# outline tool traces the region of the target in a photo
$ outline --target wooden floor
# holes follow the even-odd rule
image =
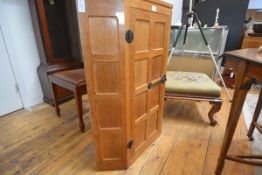
[[[56,117],[54,108],[46,104],[42,104],[34,107],[32,111],[27,111],[23,110],[0,118],[0,174],[40,174],[47,175],[52,174],[75,175],[79,174],[88,175],[100,174],[105,175],[109,174],[116,175],[155,175],[159,174],[178,175],[213,175],[222,141],[230,105],[223,94],[224,103],[220,112],[218,113],[217,118],[219,125],[215,127],[209,127],[207,114],[210,107],[208,103],[202,102],[178,101],[172,100],[166,101],[165,108],[163,133],[143,154],[127,171],[101,172],[95,172],[94,145],[92,139],[90,129],[83,134],[79,132],[74,100],[61,106],[61,118]],[[250,146],[246,136],[247,131],[241,118],[229,153],[250,153]],[[225,175],[252,175],[254,167],[227,161],[223,173]],[[85,116],[85,123],[88,123],[88,117],[87,100],[84,96]]]

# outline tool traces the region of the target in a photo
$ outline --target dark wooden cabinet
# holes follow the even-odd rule
[[[250,48],[260,48],[258,47],[262,46],[262,37],[255,37],[245,36],[242,41],[241,48],[241,49]]]
[[[41,63],[38,68],[38,73],[41,85],[44,95],[44,101],[52,104],[53,102],[52,93],[49,81],[48,80],[48,75],[55,72],[72,69],[81,68],[83,67],[82,60],[81,51],[78,28],[77,13],[75,0],[29,0],[29,4],[31,13],[32,20],[40,56]],[[60,102],[64,101],[72,96],[71,92],[61,88],[59,88],[58,91]]]
[[[251,17],[252,19],[258,22],[262,22],[262,9],[248,9],[246,15],[246,20]]]

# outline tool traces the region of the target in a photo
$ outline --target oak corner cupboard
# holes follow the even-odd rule
[[[97,170],[116,170],[128,168],[156,138],[160,135],[162,126],[163,107],[164,87],[170,28],[172,5],[159,0],[86,0],[84,1],[78,0],[78,14],[81,44],[85,67],[85,74],[87,79],[88,93],[92,121],[93,135],[95,143]]]

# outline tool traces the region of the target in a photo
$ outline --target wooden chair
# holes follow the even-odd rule
[[[214,114],[220,110],[222,103],[222,101],[220,97],[221,93],[221,88],[211,79],[205,74],[203,73],[183,72],[171,71],[167,71],[167,77],[166,86],[165,99],[178,99],[189,100],[204,101],[208,101],[208,102],[213,105],[208,114],[211,126],[216,126],[217,122],[214,118]]]
[[[64,88],[73,92],[77,107],[79,122],[80,131],[83,132],[85,131],[85,125],[83,121],[82,99],[82,93],[87,91],[86,90],[86,84],[84,72],[84,69],[77,69],[73,70],[70,70],[59,72],[49,75],[49,80],[52,88],[54,101],[56,112],[59,117],[60,115],[60,109],[59,107],[57,86],[63,87]]]

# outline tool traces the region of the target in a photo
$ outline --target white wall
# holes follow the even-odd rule
[[[171,24],[174,25],[181,23],[182,16],[182,12],[183,0],[163,0],[163,1],[171,3],[174,5],[173,10],[172,16],[172,20]]]
[[[250,0],[248,9],[262,9],[262,0]]]
[[[11,60],[12,65],[17,81],[19,87],[22,100],[25,108],[28,108],[32,106],[42,102],[43,95],[37,73],[37,68],[40,63],[40,60],[36,43],[29,9],[28,0],[0,0],[0,24],[3,30],[4,37],[7,47],[8,52]],[[0,85],[4,87],[4,83]]]
[[[43,96],[38,77],[37,72],[37,68],[40,63],[39,58],[38,51],[33,30],[31,18],[28,4],[28,0],[0,0],[0,24],[3,30],[4,37],[10,57],[13,69],[19,86],[22,99],[25,108],[28,108],[32,106],[42,102],[42,98]],[[172,19],[172,25],[179,23],[181,20],[182,8],[182,4],[183,0],[163,0],[174,4]]]

